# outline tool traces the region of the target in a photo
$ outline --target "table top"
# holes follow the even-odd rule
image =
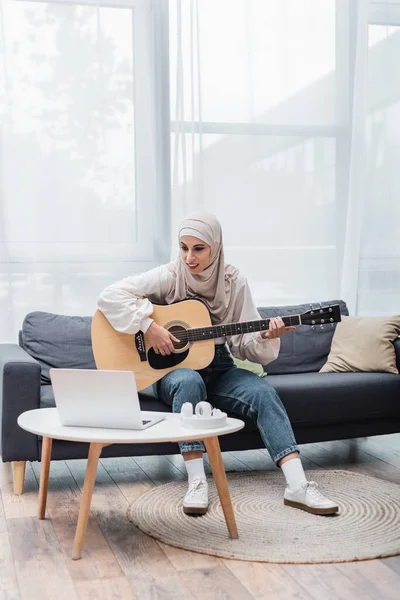
[[[151,411],[141,411],[142,418],[146,419],[162,415],[167,418],[143,430],[132,430],[103,428],[62,426],[59,420],[57,408],[43,408],[24,412],[18,418],[17,422],[20,427],[30,432],[40,436],[71,441],[83,442],[116,443],[154,443],[170,441],[188,441],[201,440],[206,438],[224,435],[238,431],[244,427],[244,422],[234,418],[227,418],[226,426],[212,429],[195,429],[182,426],[179,414]]]

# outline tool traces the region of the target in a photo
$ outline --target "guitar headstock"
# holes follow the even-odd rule
[[[341,321],[340,305],[336,304],[335,305],[325,306],[318,305],[314,307],[310,304],[310,309],[301,315],[301,325],[324,326],[330,324],[333,326],[333,324]]]

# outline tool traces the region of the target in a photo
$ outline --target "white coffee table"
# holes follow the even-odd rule
[[[166,415],[166,419],[144,430],[128,430],[82,427],[65,427],[60,424],[56,408],[44,408],[24,412],[17,418],[20,427],[32,433],[43,437],[42,446],[38,517],[44,519],[45,515],[52,446],[53,439],[90,443],[88,459],[76,531],[72,559],[81,559],[98,462],[103,448],[111,444],[126,443],[152,443],[203,440],[205,444],[230,537],[237,539],[238,533],[218,438],[219,436],[235,432],[245,427],[243,421],[228,417],[226,426],[215,429],[191,429],[182,427],[179,414],[148,412],[142,411],[143,418],[159,415]]]

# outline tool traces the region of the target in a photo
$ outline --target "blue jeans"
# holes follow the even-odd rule
[[[272,459],[276,462],[286,455],[298,450],[291,425],[286,412],[276,391],[265,378],[261,378],[253,373],[236,367],[225,344],[215,346],[215,356],[209,367],[198,371],[182,368],[170,372],[155,384],[156,392],[161,399],[172,407],[173,412],[180,412],[184,402],[191,402],[194,406],[199,402],[207,399],[213,406],[238,417],[252,420],[257,426],[264,443]],[[205,451],[204,444],[199,442],[181,442],[180,447],[182,453],[193,451]]]

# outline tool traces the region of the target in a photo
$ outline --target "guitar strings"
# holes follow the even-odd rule
[[[265,330],[267,327],[269,322],[263,321],[253,321],[255,322],[242,323],[239,330],[238,329],[236,324],[229,324],[221,326],[212,326],[211,330],[202,331],[204,328],[195,329],[177,332],[173,334],[180,342],[207,340],[219,337],[224,337],[227,335],[239,335],[244,333],[248,333]],[[221,332],[217,332],[218,328],[221,328]],[[230,331],[233,327],[234,331]]]
[[[270,319],[256,321],[244,322],[240,324],[240,330],[238,324],[234,323],[223,325],[219,325],[211,326],[211,328],[195,328],[183,331],[177,332],[173,335],[181,342],[190,342],[203,340],[207,340],[220,337],[225,337],[228,335],[240,335],[245,333],[249,333],[266,330],[269,325]],[[297,325],[301,324],[297,321],[296,324],[292,322],[292,316],[282,317],[286,326]],[[218,329],[222,330],[218,333]]]

